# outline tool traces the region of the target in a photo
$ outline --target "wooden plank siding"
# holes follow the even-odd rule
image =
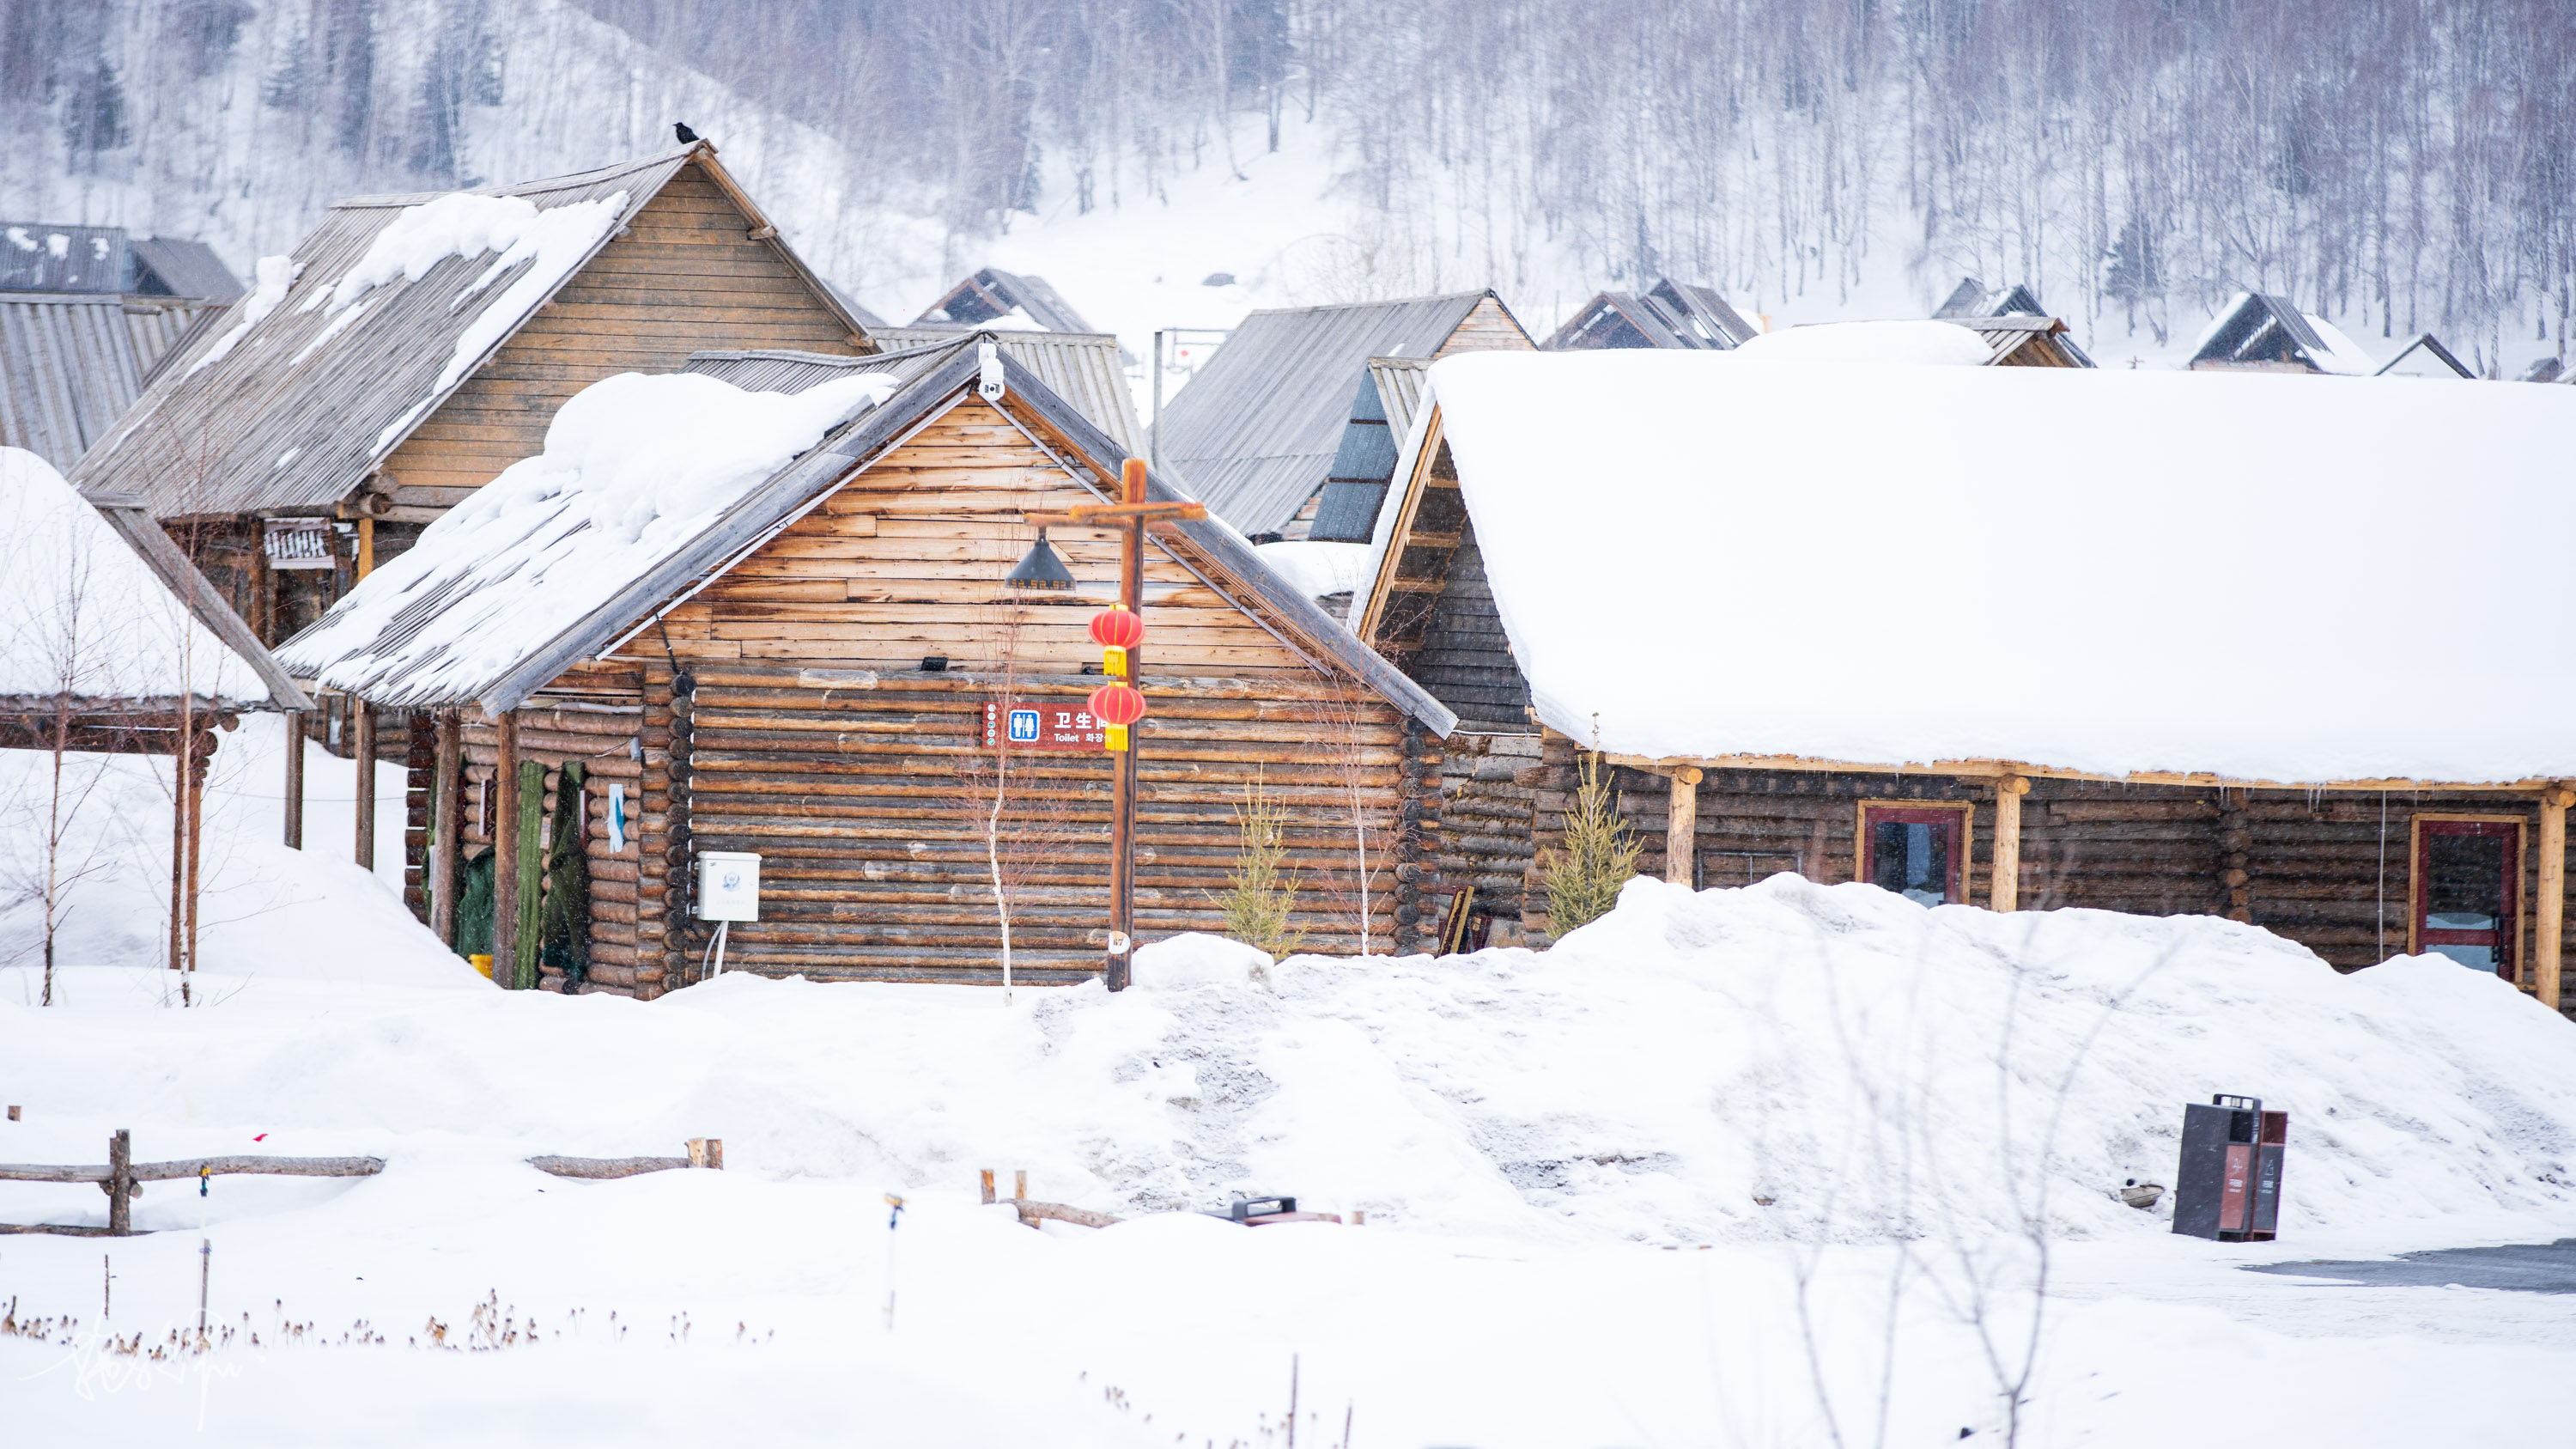
[[[727,968],[835,979],[998,981],[999,941],[970,776],[983,702],[998,697],[1078,701],[1103,680],[1078,673],[1100,657],[1086,630],[1097,601],[1112,596],[1118,545],[1108,530],[1052,528],[1049,538],[1084,588],[1080,603],[1033,605],[1002,597],[1000,581],[1036,537],[1021,515],[1095,499],[1013,420],[971,396],[856,473],[824,502],[622,647],[616,660],[637,683],[641,727],[631,908],[599,932],[598,988],[651,996],[697,978],[712,929],[688,915],[686,864],[699,849],[748,850],[763,854],[763,919],[730,930]],[[1140,729],[1137,915],[1142,939],[1223,926],[1216,899],[1239,848],[1234,811],[1255,779],[1287,806],[1288,868],[1298,874],[1297,925],[1311,950],[1359,949],[1355,808],[1369,840],[1368,920],[1378,950],[1412,921],[1421,873],[1398,846],[1409,815],[1417,842],[1437,829],[1438,809],[1405,802],[1441,757],[1390,704],[1324,677],[1243,609],[1157,549],[1148,549],[1144,688],[1153,710]],[[1017,794],[1057,837],[1014,917],[1014,959],[1022,980],[1075,980],[1100,969],[1107,883],[1108,755],[1019,753],[1012,758]],[[522,751],[554,764],[540,705],[522,711]],[[490,729],[469,732],[469,758],[489,770]],[[580,687],[602,700],[597,682],[562,679],[546,695]]]
[[[1489,295],[1477,303],[1433,356],[1444,357],[1463,352],[1500,350],[1533,351],[1534,344],[1517,322],[1495,297]]]
[[[625,232],[612,240],[396,449],[382,465],[397,486],[396,502],[406,510],[450,507],[462,497],[421,490],[472,490],[518,460],[542,452],[545,430],[564,401],[590,384],[622,371],[673,372],[700,350],[781,348],[851,355],[867,351],[770,243],[751,237],[753,223],[695,162],[684,167],[639,211]]]

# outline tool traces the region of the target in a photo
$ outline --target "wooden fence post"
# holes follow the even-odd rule
[[[375,709],[367,701],[352,695],[350,701],[353,741],[353,761],[356,766],[354,860],[360,868],[372,872],[375,864],[376,787],[375,730]]]
[[[129,1129],[117,1129],[111,1136],[109,1143],[108,1181],[104,1184],[109,1197],[109,1232],[111,1236],[126,1236],[131,1234],[130,1198],[135,1186],[132,1171]]]
[[[520,773],[515,830],[518,846],[515,868],[518,876],[515,903],[518,917],[512,962],[515,989],[534,990],[540,983],[541,913],[545,857],[544,838],[546,766],[540,760],[522,759],[519,764]]]

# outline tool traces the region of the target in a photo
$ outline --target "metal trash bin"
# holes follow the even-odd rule
[[[2173,1232],[2232,1242],[2275,1239],[2286,1143],[2287,1112],[2264,1110],[2258,1098],[2220,1094],[2208,1104],[2187,1104],[2176,1183]]]

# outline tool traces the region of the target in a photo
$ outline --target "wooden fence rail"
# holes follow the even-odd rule
[[[0,1181],[95,1183],[110,1196],[109,1223],[103,1227],[45,1224],[0,1224],[0,1234],[47,1234],[77,1236],[131,1236],[131,1201],[143,1182],[187,1180],[216,1175],[276,1175],[322,1177],[362,1177],[380,1174],[386,1163],[380,1156],[308,1157],[226,1155],[151,1163],[131,1162],[129,1130],[120,1129],[109,1138],[109,1163],[96,1165],[0,1164]],[[706,1137],[689,1141],[690,1156],[672,1157],[585,1158],[543,1155],[528,1159],[529,1165],[560,1178],[612,1179],[657,1171],[722,1165],[721,1140]]]

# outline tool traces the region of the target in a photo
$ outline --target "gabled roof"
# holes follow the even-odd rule
[[[1990,365],[2016,365],[2093,368],[2095,364],[2073,341],[2062,319],[2030,314],[1945,318],[1976,333],[1991,349]]]
[[[717,164],[712,146],[701,141],[663,154],[575,175],[473,192],[369,197],[338,202],[296,250],[291,265],[263,262],[258,287],[229,308],[221,325],[202,329],[170,361],[111,437],[80,460],[74,482],[133,491],[161,518],[329,508],[341,501],[685,166],[697,162],[758,227],[767,225]],[[415,247],[411,260],[429,262],[417,277],[400,268],[350,299],[330,295],[397,223],[447,196],[523,197],[547,217],[505,273],[477,242],[474,255],[440,255]],[[782,243],[781,254],[857,335],[864,329]],[[398,234],[373,261],[402,263]]]
[[[242,295],[244,287],[208,244],[196,239],[157,238],[128,238],[129,278],[126,290],[139,294],[227,302]]]
[[[123,228],[19,222],[0,222],[0,291],[30,291],[50,293],[118,293],[124,289],[127,266],[127,240]]]
[[[1944,320],[2015,315],[2046,315],[2047,311],[2031,288],[2023,283],[1991,288],[1976,277],[1963,277],[1958,285],[1931,315],[1935,318]]]
[[[1307,538],[1319,542],[1368,543],[1401,446],[1414,416],[1429,359],[1371,358],[1363,369],[1345,428],[1330,467]]]
[[[2364,375],[2377,370],[2377,363],[2323,318],[2301,312],[2293,303],[2276,295],[2247,292],[2238,294],[2203,333],[2186,365],[2194,367],[2261,364],[2277,351],[2293,364],[2321,374]]]
[[[1728,350],[1759,334],[1759,329],[1740,315],[1712,288],[1664,279],[1644,293],[1602,292],[1582,307],[1542,345],[1542,350],[1584,350],[1631,347],[1706,350]]]
[[[1013,330],[994,334],[1006,353],[1031,370],[1134,456],[1144,456],[1147,440],[1122,363],[1122,352],[1115,335],[1066,331],[1028,332]],[[877,328],[870,335],[887,349],[896,350],[954,342],[955,330],[939,328]]]
[[[70,699],[101,709],[171,706],[186,692],[205,706],[302,710],[312,706],[236,613],[133,498],[77,494],[50,465],[24,450],[0,448],[0,523],[14,547],[12,567],[0,573],[0,615],[10,626],[0,632],[0,700]]]
[[[1982,760],[2075,774],[2191,776],[2174,782],[2539,784],[2576,774],[2576,679],[2528,667],[2554,647],[2559,584],[2549,572],[2487,568],[2494,517],[2548,538],[2576,530],[2576,498],[2549,464],[2576,426],[2576,396],[2541,388],[2425,388],[2392,378],[2304,388],[2220,371],[1764,366],[1753,354],[1607,352],[1450,358],[1431,369],[1432,400],[1510,643],[1548,726],[1613,753],[1688,761],[1787,757],[1887,766]],[[2403,524],[2413,568],[2481,578],[2480,590],[2411,592],[2401,614],[2316,607],[2350,592],[2348,558],[2387,536],[2391,519]],[[1971,557],[1999,517],[2026,521],[2025,549],[2081,561],[2043,571],[1948,570],[1925,613],[1923,560]],[[1910,642],[1965,620],[2010,616],[2021,670],[1980,671]],[[2444,687],[2375,699],[2366,711],[2329,707],[2354,681],[2380,677],[2391,651],[2439,653]],[[2095,486],[2071,495],[2052,471],[1997,466],[1989,449],[1924,443],[2008,435],[2034,456],[2087,455]],[[2257,571],[2177,555],[2175,520],[2226,517],[2231,539],[2266,559]],[[2232,641],[2224,659],[2172,644],[2216,633]],[[2462,710],[2460,700],[2510,696],[2512,711]],[[1566,507],[1566,478],[1584,478],[1583,507]],[[1675,425],[1602,428],[1609,414]],[[1639,627],[1637,621],[1703,621],[1704,627]]]
[[[2474,380],[2477,376],[2475,371],[2459,359],[2432,334],[2426,331],[2415,337],[2388,362],[2376,370],[2374,375],[2383,376],[2453,377]]]
[[[1279,532],[1321,485],[1347,423],[1355,380],[1370,357],[1433,357],[1490,291],[1411,299],[1253,312],[1234,330],[1198,375],[1169,402],[1155,428],[1155,459],[1222,518],[1248,535]]]
[[[89,447],[106,435],[147,384],[154,365],[207,308],[185,301],[125,298],[113,293],[0,293],[0,443],[35,452],[59,469],[69,470]]]
[[[1041,277],[1033,274],[1016,274],[988,266],[970,275],[937,300],[910,324],[915,329],[937,327],[974,327],[1001,321],[1016,309],[1036,326],[1051,331],[1089,334],[1097,331]]]
[[[424,533],[419,544],[363,582],[318,622],[277,651],[288,666],[385,705],[515,707],[571,666],[612,648],[750,554],[979,384],[983,343],[995,344],[1006,409],[1023,408],[1072,444],[1094,490],[1115,474],[1126,450],[999,345],[1011,335],[979,331],[933,346],[851,360],[843,374],[887,378],[893,392],[859,398],[804,451],[645,553],[628,555],[641,566],[612,578],[571,565],[568,586],[520,578],[529,556],[518,533],[483,540],[467,533],[500,512],[452,513]],[[1444,736],[1455,717],[1265,565],[1241,535],[1212,519],[1178,524],[1155,544],[1259,619],[1311,663],[1356,677]],[[514,586],[527,596],[506,601],[526,622],[506,640],[476,639],[480,657],[462,669],[454,640],[432,643],[438,616],[463,606],[491,615],[495,601],[475,595]],[[549,530],[557,542],[574,539],[581,525],[548,510],[524,508],[500,517],[506,529]],[[738,354],[720,363],[738,376],[786,380],[805,364],[795,358]],[[1148,497],[1176,501],[1187,496],[1149,473]]]

